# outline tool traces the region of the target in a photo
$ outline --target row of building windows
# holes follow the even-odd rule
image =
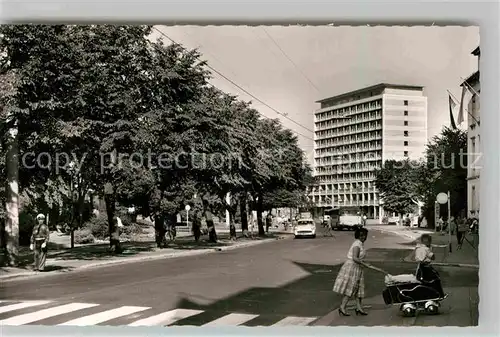
[[[318,137],[324,137],[342,135],[349,135],[357,133],[365,133],[375,129],[382,129],[382,123],[379,119],[378,121],[367,121],[356,124],[345,126],[334,127],[324,128],[319,128],[322,129],[315,132]]]
[[[321,141],[318,147],[322,146],[325,147],[329,147],[332,154],[333,155],[343,154],[347,154],[359,152],[366,152],[370,151],[377,150],[382,147],[382,140],[374,140],[367,142],[348,145],[339,145],[335,144],[330,140],[327,141]]]
[[[378,99],[372,101],[354,105],[338,109],[327,111],[336,113],[335,112],[340,114],[345,113],[354,113],[361,110],[373,108],[377,106],[381,106],[382,102],[382,99]],[[369,95],[363,96],[353,96],[347,99],[324,102],[321,105],[321,109],[323,109],[356,101],[366,98],[374,96],[375,95]]]
[[[382,131],[370,131],[368,132],[350,133],[346,135],[337,136],[331,135],[322,139],[318,139],[316,140],[319,146],[331,144],[335,146],[345,145],[353,143],[363,143],[375,140],[382,139]]]
[[[376,201],[377,199],[377,195],[375,194],[344,194],[346,195],[316,196],[314,197],[319,201],[325,202],[332,201],[336,203],[338,202],[343,203],[344,201],[348,203],[351,201],[357,202],[372,201]]]
[[[372,101],[342,108],[327,111],[316,114],[317,119],[320,120],[332,118],[337,118],[342,117],[348,114],[354,114],[367,111],[368,110],[381,108],[382,104],[382,99]],[[324,109],[333,106],[347,103],[358,99],[354,97],[348,100],[333,102],[326,102],[321,105],[321,109]],[[403,106],[409,106],[409,100],[403,100]]]
[[[358,153],[342,155],[333,155],[316,159],[316,165],[324,165],[341,164],[355,162],[370,161],[374,160],[381,159],[382,155],[382,151],[372,151],[374,152],[362,153]]]
[[[365,113],[355,116],[351,116],[347,118],[342,118],[332,119],[321,121],[316,121],[315,123],[316,129],[321,130],[321,129],[338,128],[338,127],[356,125],[362,123],[374,120],[382,119],[382,110],[377,110],[379,111],[374,111]]]
[[[347,190],[363,189],[364,188],[368,189],[369,188],[375,188],[375,184],[373,181],[365,182],[356,182],[344,183],[340,184],[336,183],[327,184],[313,187],[311,190],[313,192],[326,193],[330,193]]]
[[[343,182],[348,182],[368,180],[375,180],[375,172],[357,172],[355,173],[342,173],[326,175],[318,175],[318,183],[330,183],[333,181],[340,183]]]
[[[382,138],[382,132],[375,132],[371,133],[365,132],[367,133],[349,134],[345,136],[338,136],[334,137],[334,136],[327,138],[321,139],[317,139],[316,142],[317,147],[319,148],[327,146],[341,147],[343,145],[349,145],[356,144],[361,145],[367,143],[371,143]],[[381,127],[375,127],[371,130],[375,130]]]
[[[334,174],[348,173],[352,173],[366,171],[373,171],[381,168],[381,163],[360,163],[356,164],[344,164],[319,167],[316,168],[316,174],[322,174],[326,173],[329,174],[336,173]]]

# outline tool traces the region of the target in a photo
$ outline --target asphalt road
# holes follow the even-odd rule
[[[333,281],[353,240],[353,232],[335,232],[336,238],[320,236],[314,239],[282,240],[271,243],[213,254],[171,259],[147,261],[67,273],[59,273],[38,278],[5,282],[0,285],[0,324],[9,325],[37,324],[42,325],[129,325],[133,323],[137,325],[237,325],[254,326],[287,325],[310,325],[339,307],[340,296],[332,292]],[[403,239],[395,236],[372,231],[366,243],[368,261],[394,274],[413,273],[415,266],[401,261],[408,253]],[[478,283],[476,270],[442,270],[441,274],[446,287],[468,287]],[[384,276],[378,272],[366,271],[366,298],[382,303],[381,293],[384,288]],[[378,325],[408,323],[387,314],[383,317],[362,318]],[[331,316],[326,324],[334,324],[339,319]],[[380,304],[380,310],[387,309]],[[345,320],[338,323],[345,326]]]

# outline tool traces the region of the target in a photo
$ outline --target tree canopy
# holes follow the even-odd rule
[[[292,206],[298,204],[294,195],[302,195],[310,175],[310,168],[304,164],[303,153],[293,132],[284,128],[278,120],[266,119],[250,104],[209,85],[210,73],[198,50],[189,50],[178,44],[150,40],[152,26],[73,25],[5,25],[0,27],[0,96],[1,130],[18,129],[19,158],[24,160],[19,170],[20,190],[36,211],[43,212],[70,204],[80,205],[90,192],[105,198],[108,217],[111,248],[119,253],[119,241],[114,219],[117,205],[132,206],[143,216],[163,217],[174,221],[174,216],[189,203],[230,210],[235,215],[237,204],[246,205],[248,200],[271,200],[265,194],[275,190],[288,197],[271,204]],[[5,173],[6,156],[0,157],[0,173]],[[224,199],[229,192],[233,201],[228,205]],[[4,190],[0,189],[2,205],[6,203]],[[200,198],[208,202],[201,203],[195,200]],[[3,139],[1,150],[7,146]]]
[[[386,209],[398,213],[406,213],[411,211],[412,202],[419,201],[424,202],[424,213],[430,224],[434,225],[434,202],[437,194],[450,192],[450,206],[452,215],[456,216],[467,207],[467,146],[467,136],[465,131],[445,127],[440,134],[432,138],[427,145],[424,160],[417,162],[408,160],[402,161],[386,161],[382,169],[378,170],[376,176],[376,185],[380,192]]]

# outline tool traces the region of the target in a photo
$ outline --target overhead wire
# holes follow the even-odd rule
[[[298,122],[287,116],[283,113],[274,108],[243,88],[232,80],[208,64],[205,66],[214,72],[240,90],[260,103],[273,111],[279,115],[282,116],[293,123],[313,133],[314,131]],[[173,43],[180,45],[180,44],[171,38],[166,34],[157,28],[153,27],[156,31],[169,40]],[[299,132],[295,130],[292,130],[297,134],[301,136],[310,140],[314,141],[314,139]]]
[[[312,81],[288,55],[281,47],[277,42],[269,33],[265,28],[266,27],[261,27],[261,28],[265,33],[268,37],[281,52],[285,58],[287,58],[289,61],[295,68],[304,78],[317,92],[320,92],[319,88],[315,85]]]

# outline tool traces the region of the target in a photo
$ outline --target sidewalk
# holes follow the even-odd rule
[[[467,267],[472,267],[479,268],[479,263],[477,249],[479,242],[479,237],[470,234],[465,238],[469,241],[464,241],[461,249],[457,251],[457,243],[456,236],[451,236],[452,252],[449,251],[449,239],[448,234],[443,234],[437,233],[432,230],[404,227],[400,227],[392,225],[372,225],[367,228],[397,235],[408,240],[407,245],[410,247],[414,246],[417,242],[422,234],[431,234],[433,239],[433,251],[435,252],[436,256],[435,264],[453,265]]]
[[[53,251],[49,251],[45,271],[43,272],[34,272],[30,264],[23,268],[4,267],[0,268],[1,271],[0,280],[4,281],[22,278],[49,275],[59,272],[66,272],[121,264],[138,262],[157,259],[173,258],[207,254],[252,246],[276,241],[276,240],[285,238],[285,236],[274,235],[266,238],[258,238],[248,239],[239,237],[236,242],[222,237],[217,244],[202,241],[197,244],[190,238],[179,239],[168,248],[157,248],[155,242],[127,242],[122,244],[123,252],[118,255],[109,255],[108,250],[109,244],[92,245],[80,246],[73,249],[64,249]],[[27,261],[32,260],[32,254],[20,257],[20,261]]]
[[[449,296],[441,304],[438,315],[430,315],[422,312],[413,317],[404,317],[399,309],[400,305],[385,305],[382,295],[366,298],[363,302],[368,315],[363,317],[354,315],[354,306],[352,303],[347,308],[353,316],[347,317],[340,316],[337,309],[322,317],[312,324],[315,326],[397,326],[401,327],[420,326],[432,327],[435,326],[456,326],[465,327],[478,325],[478,310],[479,296],[477,287],[455,287],[445,289]]]

